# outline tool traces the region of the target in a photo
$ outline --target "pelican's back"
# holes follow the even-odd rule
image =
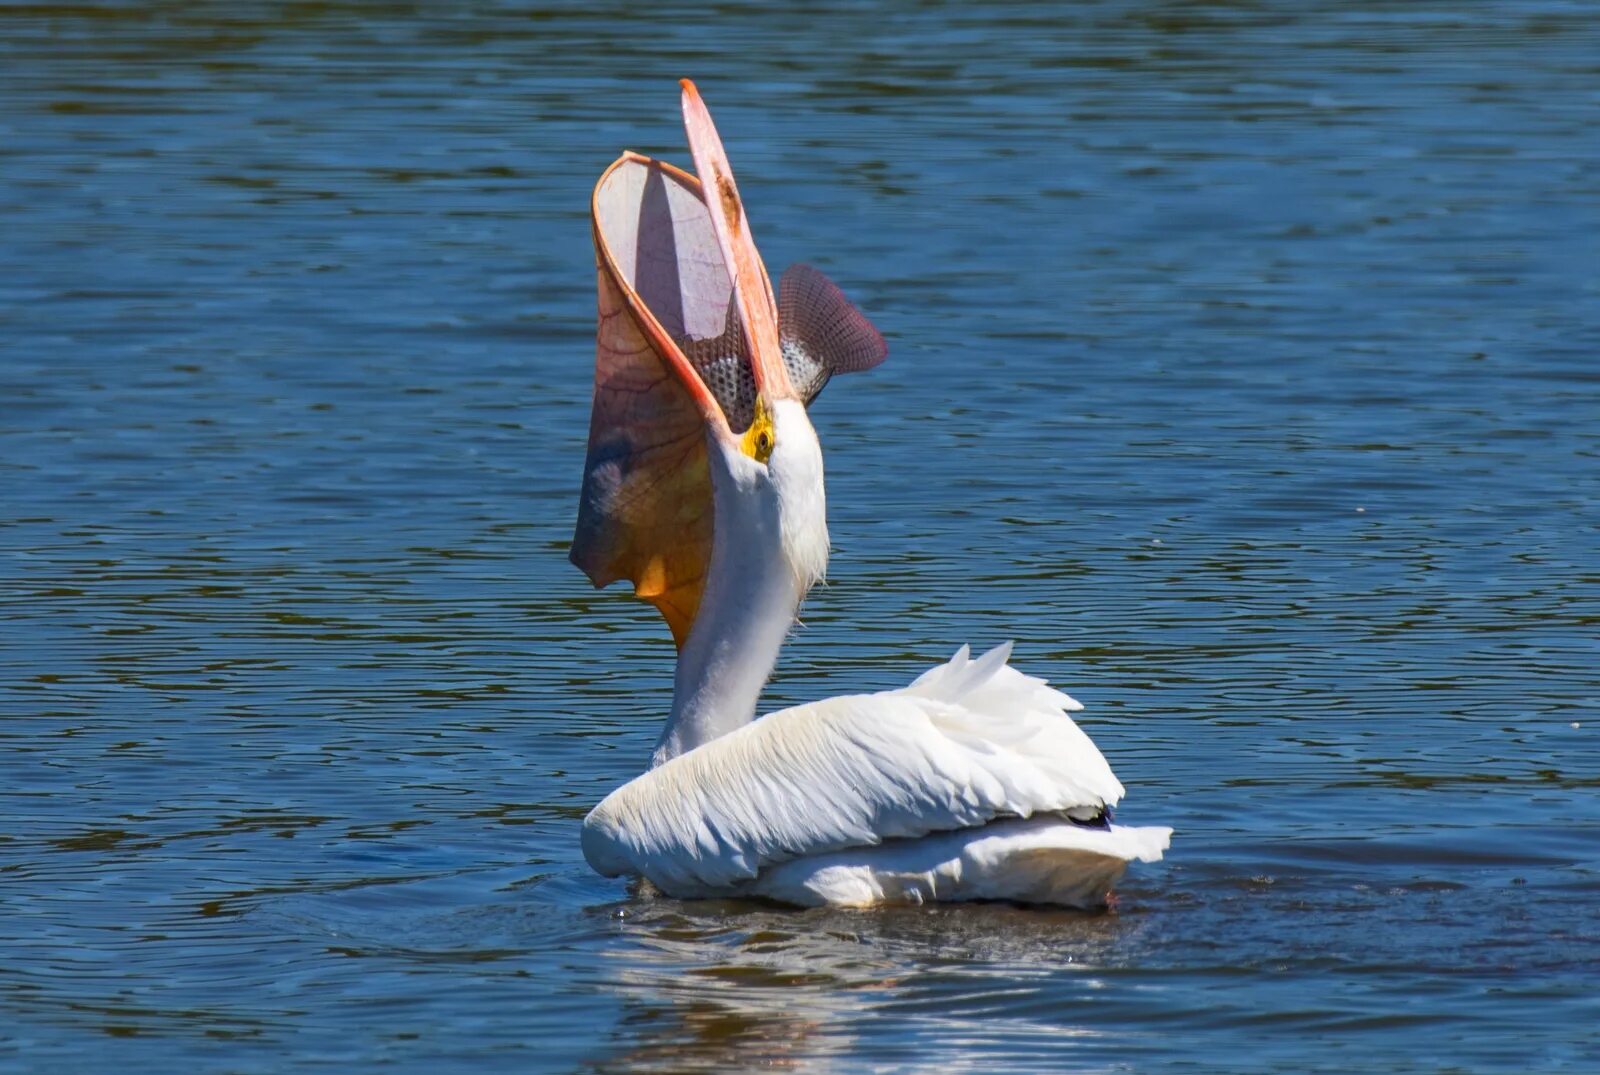
[[[903,690],[836,698],[775,713],[696,748],[627,783],[601,802],[584,822],[583,847],[590,864],[604,874],[640,873],[671,895],[753,894],[802,903],[969,898],[1009,898],[1081,904],[1085,899],[1049,899],[1050,885],[1038,883],[1055,869],[1037,855],[1052,849],[1099,862],[1078,880],[1120,871],[1129,858],[1158,858],[1168,830],[1126,830],[1102,822],[1091,828],[1068,817],[1094,820],[1124,792],[1098,749],[1067,715],[1079,703],[1006,665],[1009,645],[972,661],[966,648]],[[993,868],[998,861],[1033,862],[1027,893],[1006,894]],[[957,881],[987,872],[989,885],[967,893]],[[1121,833],[1145,833],[1130,843]]]

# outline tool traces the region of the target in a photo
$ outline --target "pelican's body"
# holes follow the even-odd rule
[[[739,323],[729,314],[726,339],[748,341],[754,404],[707,384],[674,333],[662,330],[636,292],[648,244],[641,238],[632,277],[613,267],[603,220],[596,219],[602,262],[602,358],[605,362],[607,277],[699,417],[710,504],[710,541],[702,559],[668,557],[667,539],[630,518],[632,545],[612,535],[624,510],[642,502],[643,493],[626,494],[629,475],[649,477],[637,485],[654,496],[668,477],[682,478],[649,456],[662,442],[649,430],[592,426],[590,487],[605,495],[586,501],[573,554],[598,580],[625,557],[645,565],[634,576],[638,591],[658,602],[681,638],[672,709],[647,772],[613,792],[585,818],[581,842],[589,864],[605,875],[638,874],[674,897],[757,896],[808,906],[997,899],[1082,906],[1101,904],[1129,861],[1160,859],[1171,830],[1112,825],[1109,812],[1124,790],[1095,746],[1068,715],[1079,703],[1008,666],[1009,645],[972,661],[966,648],[901,690],[835,698],[755,718],[759,696],[804,595],[826,570],[828,547],[822,450],[787,368],[776,324],[778,311],[755,250],[721,145],[692,86],[685,83],[685,120],[704,188],[720,194],[705,203]],[[858,333],[851,308],[824,319]],[[748,427],[735,432],[729,415],[749,409]],[[699,460],[700,444],[691,444],[678,457]],[[608,540],[609,561],[592,552]],[[691,264],[674,245],[674,265]],[[668,562],[690,567],[664,574]]]
[[[1098,750],[1066,714],[1077,702],[1006,665],[1007,646],[973,662],[965,649],[903,690],[835,698],[773,713],[665,762],[610,794],[584,821],[583,850],[592,867],[605,874],[641,873],[666,893],[680,897],[759,896],[797,904],[857,905],[991,899],[1089,906],[1100,904],[1130,859],[1158,859],[1171,830],[1126,828],[1109,823],[1107,809],[1124,791]]]

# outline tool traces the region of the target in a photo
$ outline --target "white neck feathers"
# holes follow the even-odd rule
[[[805,593],[826,569],[827,551],[824,489],[820,448],[800,403],[777,403],[775,418],[776,441],[771,460],[764,466],[714,435],[709,438],[708,452],[713,491],[713,540],[707,579],[696,620],[680,652],[675,679],[673,711],[652,758],[654,766],[746,724],[754,718],[759,697]]]

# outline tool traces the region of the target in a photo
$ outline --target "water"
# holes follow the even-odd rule
[[[1600,1061],[1600,560],[1599,16],[1585,3],[949,5],[455,8],[366,3],[0,7],[0,1068],[13,1071],[704,1070],[1593,1070]],[[1068,687],[1130,790],[1123,817],[1178,829],[1168,861],[1131,871],[1112,914],[983,907],[853,913],[639,899],[582,865],[576,821],[646,759],[669,695],[671,650],[655,614],[617,592],[594,593],[566,560],[586,428],[594,308],[587,191],[623,147],[684,161],[674,79],[696,76],[719,120],[769,265],[809,259],[840,280],[891,339],[885,367],[829,387],[814,412],[828,457],[834,562],[771,686],[772,705],[901,683],[960,644],[1016,639],[1019,665]]]

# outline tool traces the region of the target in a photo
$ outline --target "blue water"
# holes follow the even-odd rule
[[[1353,3],[690,5],[121,4],[0,6],[0,1070],[13,1071],[1042,1070],[1597,1070],[1600,1044],[1600,14],[1587,2]],[[586,434],[594,302],[586,197],[598,173],[625,147],[685,162],[674,80],[694,75],[718,118],[769,266],[810,260],[840,281],[890,338],[885,367],[830,386],[813,411],[827,455],[834,560],[770,686],[771,705],[900,684],[962,643],[1017,639],[1017,664],[1067,688],[1129,789],[1123,819],[1178,829],[1168,860],[1129,872],[1114,912],[1086,914],[992,906],[848,913],[641,898],[585,869],[577,819],[644,763],[668,701],[672,652],[658,618],[619,591],[594,592],[566,560]]]

